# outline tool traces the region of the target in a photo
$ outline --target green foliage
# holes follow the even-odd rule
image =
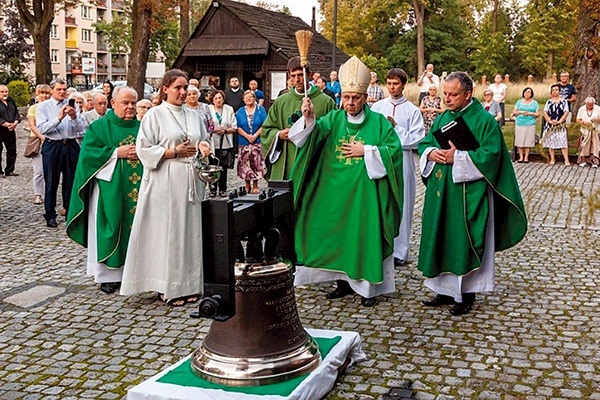
[[[491,81],[491,77],[498,73],[504,75],[510,67],[510,58],[512,37],[511,36],[510,21],[508,17],[507,9],[501,4],[494,14],[493,11],[485,14],[481,23],[477,38],[475,40],[475,50],[472,55],[472,59],[474,67],[474,74],[477,78],[485,74]],[[493,25],[494,15],[496,15],[496,30],[494,31]]]
[[[389,61],[385,57],[377,58],[371,55],[367,55],[360,58],[369,69],[377,74],[381,83],[383,81],[390,67]]]
[[[524,26],[522,43],[516,47],[521,56],[520,62],[526,71],[539,78],[549,75],[553,71],[572,68],[573,62],[574,41],[576,24],[576,6],[577,0],[530,0],[525,9],[529,17],[529,23]]]
[[[23,107],[27,105],[30,99],[30,86],[28,82],[20,80],[15,80],[8,83],[7,85],[9,92],[10,97],[13,99],[18,107]]]
[[[121,15],[115,14],[113,17],[112,22],[109,23],[103,20],[93,24],[98,34],[102,35],[102,40],[108,44],[109,50],[113,53],[122,54],[127,53],[131,48],[132,38],[131,22],[129,16],[131,12],[130,3],[126,2],[128,12]]]
[[[172,19],[170,20],[163,16],[159,15],[154,17],[158,24],[157,28],[150,37],[150,59],[158,61],[160,52],[165,60],[159,60],[164,62],[168,65],[172,65],[180,51],[179,44],[179,36],[180,32],[178,22]]]

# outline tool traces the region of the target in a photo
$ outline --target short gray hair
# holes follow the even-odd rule
[[[117,98],[119,93],[123,90],[127,90],[135,94],[136,100],[137,101],[138,94],[136,90],[129,86],[117,86],[113,91],[112,96],[113,100]]]
[[[454,80],[458,80],[461,87],[466,94],[467,91],[473,93],[473,89],[474,85],[472,78],[468,74],[467,72],[459,71],[455,71],[448,75],[445,80],[448,81]]]
[[[595,104],[596,101],[594,97],[590,96],[588,96],[587,98],[586,96],[585,103],[591,103]]]
[[[54,78],[50,83],[51,90],[52,88],[53,90],[56,84],[66,85],[66,81],[64,79],[60,78]]]
[[[199,89],[195,86],[194,85],[190,85],[187,87],[187,91],[190,92],[194,92],[199,94],[200,93]]]

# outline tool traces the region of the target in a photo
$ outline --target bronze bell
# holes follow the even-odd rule
[[[293,285],[293,273],[291,265],[281,261],[272,261],[260,263],[235,263],[235,294],[236,312],[235,316],[225,321],[214,320],[208,333],[201,345],[192,355],[191,364],[195,373],[207,381],[230,386],[256,386],[283,381],[312,371],[320,364],[320,354],[316,343],[305,331],[298,316]]]

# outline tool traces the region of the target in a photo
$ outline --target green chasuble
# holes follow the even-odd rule
[[[111,181],[96,180],[95,176],[109,161],[115,149],[122,145],[135,144],[140,123],[137,119],[126,121],[116,116],[112,110],[108,110],[104,117],[93,122],[88,128],[82,144],[75,175],[67,223],[67,235],[76,242],[87,248],[88,213],[92,182],[97,181],[99,193],[97,209],[97,238],[98,262],[113,268],[121,267],[124,263],[143,170],[141,162],[124,159],[118,159]]]
[[[267,118],[262,127],[261,140],[262,148],[267,168],[266,180],[288,180],[296,157],[296,146],[290,141],[279,141],[279,146],[281,146],[281,153],[275,164],[270,164],[268,155],[274,143],[279,131],[290,128],[295,121],[301,117],[301,106],[304,95],[298,94],[293,87],[289,92],[277,98],[273,104],[269,109]],[[308,96],[311,100],[314,106],[315,117],[318,118],[326,114],[335,107],[335,103],[330,97],[325,94],[316,86],[312,86]]]
[[[454,184],[452,177],[453,165],[435,164],[434,169],[425,181],[426,189],[422,219],[422,231],[418,267],[425,277],[431,278],[443,273],[450,273],[462,276],[480,267],[485,245],[487,220],[490,211],[486,189],[489,185],[493,191],[495,242],[495,250],[499,251],[512,247],[524,237],[527,229],[527,219],[520,191],[506,145],[500,129],[494,118],[483,108],[478,100],[474,99],[471,105],[458,112],[446,111],[436,118],[430,132],[419,145],[418,150],[420,155],[429,147],[440,147],[432,132],[462,115],[480,145],[476,151],[467,151],[471,159],[484,178],[474,181]]]
[[[317,120],[315,128],[302,148],[298,149],[298,157],[292,171],[296,215],[295,244],[298,261],[304,266],[344,272],[352,279],[359,280],[363,279],[375,284],[383,282],[383,260],[393,253],[393,239],[397,235],[401,217],[403,189],[402,170],[402,148],[397,134],[383,115],[371,111],[366,106],[364,122],[357,124],[349,123],[345,110],[335,110]],[[341,153],[341,144],[354,140],[369,145],[377,146],[387,173],[383,178],[373,180],[368,176],[364,157],[346,158]]]

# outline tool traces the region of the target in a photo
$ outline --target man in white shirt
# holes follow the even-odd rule
[[[88,126],[90,124],[94,121],[102,117],[106,114],[108,104],[106,96],[100,93],[94,96],[93,101],[93,105],[95,107],[91,110],[83,113],[83,118],[86,122]]]
[[[433,73],[434,69],[433,64],[429,63],[431,64],[427,64],[426,68],[420,76],[417,81],[417,85],[419,85],[419,95],[417,107],[421,104],[422,99],[428,95],[429,89],[431,85],[435,85],[438,89],[440,85],[440,77]]]

